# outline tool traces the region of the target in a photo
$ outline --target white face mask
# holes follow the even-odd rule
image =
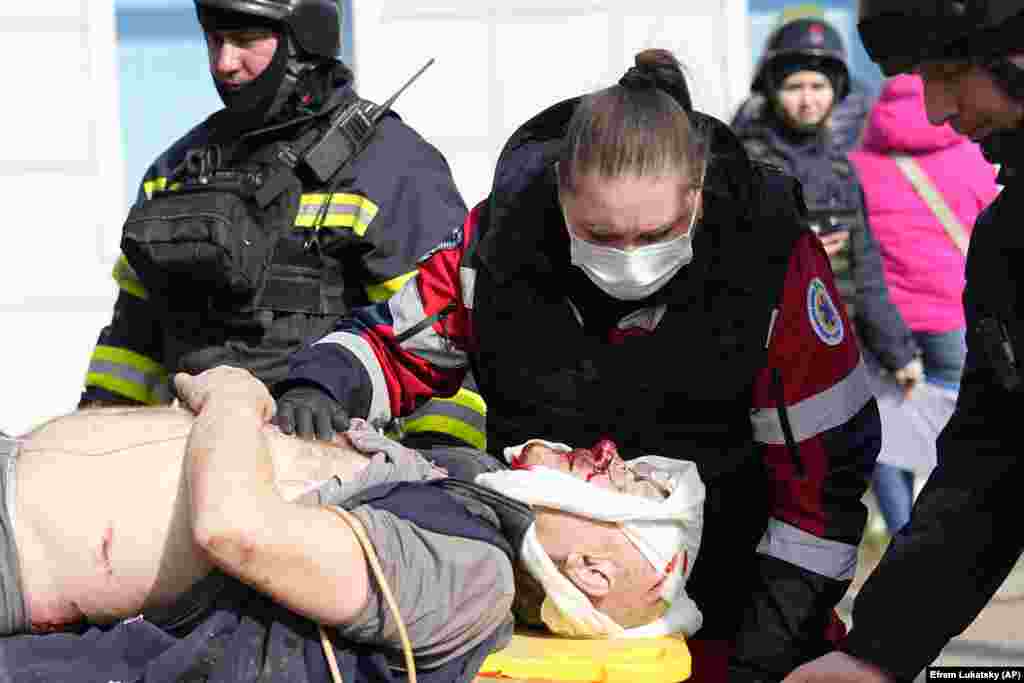
[[[570,241],[570,255],[572,264],[581,268],[600,289],[616,299],[630,301],[642,299],[659,290],[685,265],[689,264],[693,257],[692,239],[697,211],[695,207],[687,232],[673,239],[633,249],[629,251],[595,244],[577,237],[566,219]]]

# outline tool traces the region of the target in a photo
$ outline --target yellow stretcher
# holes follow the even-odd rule
[[[595,639],[577,640],[523,631],[515,633],[508,647],[489,656],[481,667],[477,681],[481,683],[509,683],[509,679],[534,683],[548,682],[599,683],[676,683],[688,679],[691,673],[691,658],[685,640],[678,638],[603,640]]]

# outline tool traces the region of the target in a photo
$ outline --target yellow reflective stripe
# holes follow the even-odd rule
[[[335,193],[331,198],[330,205],[320,227],[337,227],[350,228],[358,236],[363,236],[379,210],[378,206],[368,198],[360,195],[341,193]],[[329,195],[321,194],[305,194],[301,195],[299,210],[294,223],[295,227],[309,228],[315,226],[317,217]]]
[[[422,407],[426,414],[419,416],[415,415],[403,424],[404,433],[423,432],[438,432],[451,435],[481,450],[486,449],[486,434],[483,430],[486,413],[486,404],[478,393],[462,387],[452,398],[436,398]],[[444,404],[458,406],[461,410],[445,409]],[[464,419],[459,419],[460,412]]]
[[[370,301],[374,303],[385,301],[399,291],[406,282],[417,274],[416,271],[412,271],[378,284],[367,284],[365,288]]]
[[[143,192],[147,198],[151,198],[153,193],[156,191],[161,191],[166,189],[167,181],[167,177],[159,177],[143,182]]]
[[[166,371],[161,364],[146,356],[126,349],[98,344],[94,351],[92,358],[96,360],[101,360],[125,365],[147,375],[157,374],[166,375]]]
[[[466,388],[461,388],[453,397],[449,398],[435,399],[441,401],[447,401],[455,403],[486,417],[487,412],[486,404],[480,394]]]
[[[165,389],[167,374],[162,365],[143,355],[124,349],[99,344],[93,352],[90,362],[90,368],[86,378],[86,386],[96,386],[127,397],[144,404],[155,404],[164,402]]]
[[[142,299],[148,299],[148,294],[133,269],[127,261],[126,257],[122,254],[115,264],[112,273],[113,278],[118,285],[120,289],[135,297]]]
[[[448,417],[435,415],[426,415],[406,422],[403,426],[405,432],[436,432],[448,434],[461,440],[480,450],[486,450],[486,434],[462,421]]]
[[[159,177],[143,182],[143,192],[147,198],[152,198],[153,193],[157,191],[162,191],[168,188],[167,177]],[[170,184],[170,189],[174,190],[181,187],[181,182]]]

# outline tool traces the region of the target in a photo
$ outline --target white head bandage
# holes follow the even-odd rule
[[[537,539],[535,527],[531,527],[524,538],[521,557],[528,570],[545,589],[546,597],[541,612],[542,619],[553,632],[571,637],[656,637],[680,633],[690,635],[699,630],[703,616],[684,588],[699,549],[703,519],[704,488],[694,463],[655,456],[646,456],[630,461],[630,466],[645,462],[666,475],[671,494],[661,501],[600,488],[566,473],[540,466],[525,470],[510,470],[480,474],[475,482],[532,506],[555,509],[597,521],[617,523],[633,544],[664,578],[659,593],[669,608],[661,618],[645,626],[625,629],[594,607],[589,598],[561,573]],[[527,444],[504,450],[509,460],[518,455]],[[567,445],[541,442],[556,450],[571,451]]]

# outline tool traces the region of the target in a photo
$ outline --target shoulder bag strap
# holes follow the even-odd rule
[[[891,155],[891,157],[917,193],[926,204],[941,224],[958,249],[966,256],[968,248],[969,238],[963,225],[935,186],[918,163],[911,157],[904,155]]]

